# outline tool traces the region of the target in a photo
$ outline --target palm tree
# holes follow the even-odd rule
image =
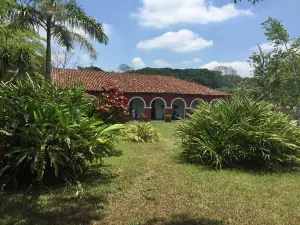
[[[79,34],[76,30],[82,30],[87,35],[99,43],[108,44],[108,38],[104,33],[102,24],[98,22],[93,18],[87,15],[85,11],[81,8],[76,0],[31,0],[21,1],[17,0],[17,5],[14,10],[14,11],[9,14],[12,24],[24,27],[30,27],[36,29],[44,29],[46,33],[46,53],[45,72],[45,76],[47,79],[51,79],[52,66],[51,63],[51,41],[53,39],[68,50],[73,49],[75,45],[79,44],[81,48],[87,51],[92,59],[96,59],[96,53],[91,43],[84,36]]]

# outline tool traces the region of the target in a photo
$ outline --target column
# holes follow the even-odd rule
[[[165,110],[165,115],[166,113],[165,118],[166,121],[166,115],[171,115],[172,117],[173,108],[171,107],[166,107]]]
[[[191,109],[190,108],[186,108],[185,111],[185,118],[189,118],[189,115],[187,115],[191,113]]]
[[[146,119],[145,122],[151,122],[151,109],[153,108],[149,107],[146,107],[145,110]]]

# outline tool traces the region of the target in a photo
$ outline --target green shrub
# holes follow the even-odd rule
[[[132,122],[134,123],[130,123],[128,126],[123,132],[125,139],[136,142],[143,142],[154,143],[159,142],[158,132],[157,129],[153,128],[150,123],[138,122]]]
[[[188,161],[193,162],[200,163],[210,167],[222,168],[223,167],[245,167],[258,169],[277,169],[286,162],[295,161],[299,161],[300,141],[300,128],[296,127],[295,123],[282,113],[270,109],[270,105],[266,102],[251,100],[244,97],[234,97],[230,100],[223,100],[213,101],[212,104],[202,104],[197,107],[190,116],[190,119],[180,123],[177,129],[179,135],[182,139],[182,146],[184,155]]]
[[[80,87],[60,87],[48,82],[35,80],[35,83],[29,76],[20,80],[13,82],[6,83],[0,82],[0,167],[1,175],[15,183],[30,184],[35,181],[50,184],[57,180],[69,179],[76,178],[85,173],[88,167],[88,163],[98,160],[114,151],[114,147],[116,140],[115,134],[123,125],[119,125],[107,126],[101,121],[96,120],[92,115],[95,106],[98,104],[96,99],[86,94],[85,90]]]

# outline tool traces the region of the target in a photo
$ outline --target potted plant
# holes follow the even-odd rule
[[[167,114],[165,118],[165,122],[171,122],[172,120],[172,115],[171,114]]]
[[[140,121],[143,122],[146,120],[147,116],[144,114],[142,114],[140,118]]]

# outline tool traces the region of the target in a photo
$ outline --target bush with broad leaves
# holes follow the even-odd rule
[[[80,87],[59,87],[47,81],[34,79],[34,82],[28,75],[27,77],[6,83],[2,82],[0,84],[0,180],[5,183],[12,181],[16,184],[29,185],[35,182],[43,182],[46,184],[51,184],[58,180],[73,179],[77,179],[87,171],[89,163],[95,162],[112,153],[115,149],[116,137],[123,125],[117,124],[109,127],[92,116],[98,103],[98,99],[87,94],[84,88]]]

